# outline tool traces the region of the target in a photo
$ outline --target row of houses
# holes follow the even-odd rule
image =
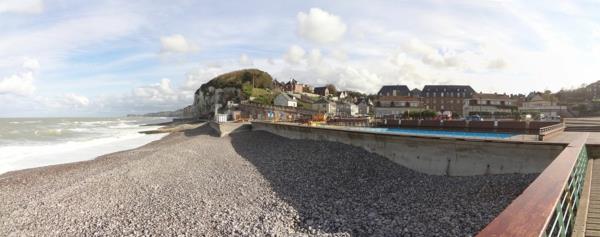
[[[440,113],[453,114],[456,116],[481,115],[508,115],[517,112],[534,112],[542,114],[545,117],[557,117],[567,110],[566,106],[558,105],[557,101],[546,98],[543,94],[538,92],[529,94],[528,96],[518,95],[511,95],[492,93],[478,93],[469,86],[463,85],[427,85],[421,90],[416,89],[410,90],[406,85],[390,85],[381,87],[378,93],[378,98],[375,103],[374,112],[377,117],[381,117],[391,115],[401,115],[407,112],[429,110],[436,111]]]
[[[457,117],[464,117],[470,115],[477,115],[494,117],[511,116],[518,112],[525,112],[538,113],[545,117],[557,117],[568,111],[566,106],[559,105],[557,100],[542,93],[532,93],[527,96],[523,95],[512,95],[493,93],[478,93],[469,85],[427,85],[420,89],[410,89],[405,85],[386,85],[381,88],[373,99],[374,104],[367,98],[348,98],[348,93],[340,92],[330,95],[328,87],[314,87],[292,80],[283,84],[279,82],[278,87],[283,91],[274,99],[274,105],[280,106],[297,107],[302,103],[301,107],[314,110],[332,116],[347,117],[362,116],[373,114],[377,117],[382,117],[392,115],[403,115],[411,112],[428,110]]]
[[[308,84],[304,84],[299,82],[294,79],[293,79],[285,83],[282,83],[275,80],[274,82],[274,86],[280,89],[285,92],[297,94],[298,93],[311,93],[322,96],[327,96],[331,95],[329,90],[326,86],[320,87],[314,87]]]
[[[355,103],[348,100],[344,100],[345,96],[344,92],[336,97],[330,96],[321,96],[318,100],[310,102],[310,109],[331,116],[347,117],[364,116],[369,114],[373,106],[372,102],[366,98],[361,99]],[[298,94],[286,93],[281,93],[274,98],[274,105],[279,106],[297,107],[299,100],[301,100],[302,96]]]

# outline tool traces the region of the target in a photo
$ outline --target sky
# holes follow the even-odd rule
[[[533,91],[569,89],[600,80],[600,1],[594,1],[293,1],[203,1],[181,0],[130,1],[22,0],[0,0],[0,117],[91,116],[112,116],[180,109],[192,103],[194,91],[202,84],[221,73],[246,68],[257,68],[267,72],[280,81],[296,80],[316,86],[332,83],[341,89],[375,93],[383,85],[405,84],[411,88],[420,88],[428,84],[450,84],[471,85],[477,92],[526,93]]]

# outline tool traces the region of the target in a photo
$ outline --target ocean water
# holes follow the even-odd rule
[[[0,174],[9,171],[92,159],[98,156],[118,151],[136,148],[165,136],[167,134],[140,134],[139,131],[152,130],[160,126],[145,126],[145,125],[171,121],[171,118],[129,117],[121,118],[0,118]]]

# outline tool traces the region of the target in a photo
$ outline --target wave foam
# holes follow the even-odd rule
[[[89,160],[102,155],[124,150],[133,149],[165,136],[167,134],[154,134],[150,135],[140,134],[137,133],[123,134],[111,137],[99,138],[86,141],[72,141],[50,145],[40,145],[8,146],[0,147],[0,174],[9,171],[58,164],[80,161]]]

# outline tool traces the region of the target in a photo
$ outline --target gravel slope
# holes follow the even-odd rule
[[[267,235],[286,236],[323,235],[348,236],[464,236],[476,233],[496,215],[534,179],[536,175],[504,175],[465,177],[449,177],[424,175],[399,166],[384,158],[350,146],[337,143],[287,139],[263,132],[244,132],[221,138],[216,137],[206,125],[197,129],[176,133],[137,149],[106,155],[90,161],[12,172],[0,176],[0,236],[65,236],[148,235],[263,236]]]

